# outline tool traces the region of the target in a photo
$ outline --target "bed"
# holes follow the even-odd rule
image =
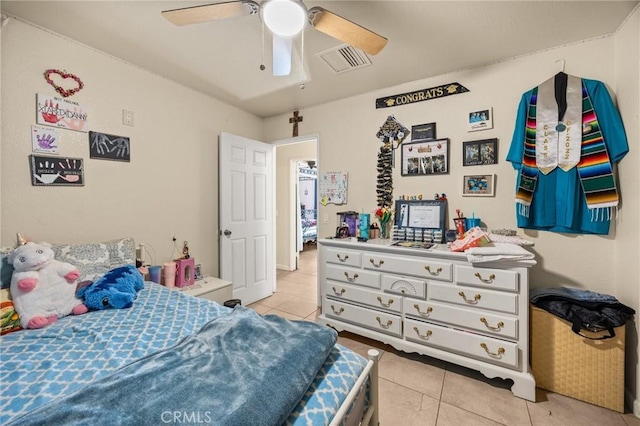
[[[368,360],[336,342],[337,334],[333,329],[307,321],[289,321],[273,315],[260,315],[246,307],[227,308],[212,301],[197,298],[146,281],[133,306],[129,309],[96,311],[77,316],[67,316],[42,329],[17,331],[0,336],[0,385],[0,424],[21,425],[118,424],[129,425],[191,423],[230,425],[277,425],[378,424],[377,401],[377,351],[371,349]]]
[[[317,210],[313,209],[313,210],[301,210],[302,239],[303,243],[315,243],[317,240]]]

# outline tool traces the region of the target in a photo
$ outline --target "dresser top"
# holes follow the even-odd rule
[[[463,252],[452,252],[446,244],[434,244],[430,249],[418,248],[411,248],[391,245],[394,241],[390,239],[374,239],[363,242],[359,241],[354,237],[340,239],[318,239],[318,244],[331,247],[339,247],[347,249],[375,251],[414,256],[447,259],[467,262],[467,255]],[[500,260],[502,261],[485,262],[473,264],[480,266],[494,266],[498,265],[511,266],[521,266],[530,267],[538,263],[534,260]]]

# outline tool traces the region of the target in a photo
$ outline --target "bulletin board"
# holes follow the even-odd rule
[[[324,207],[328,204],[336,204],[338,205],[347,203],[348,173],[346,172],[322,172],[318,180],[318,183],[320,202]]]

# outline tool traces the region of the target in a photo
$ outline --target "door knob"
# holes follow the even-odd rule
[[[229,230],[227,228],[224,232],[224,235],[228,237],[233,233]]]

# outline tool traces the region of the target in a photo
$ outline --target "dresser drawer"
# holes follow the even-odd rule
[[[405,319],[405,338],[425,345],[437,347],[450,351],[469,356],[496,364],[502,364],[514,368],[518,368],[518,344],[473,333],[454,329],[429,323]]]
[[[400,313],[402,312],[402,296],[389,294],[378,291],[367,289],[331,281],[326,281],[326,297],[336,300],[346,300],[369,305],[378,308]]]
[[[486,309],[514,314],[517,314],[518,295],[509,293],[456,285],[451,285],[429,282],[428,287],[427,296],[428,300],[448,302],[472,308],[477,308]]]
[[[387,275],[383,274],[381,277],[381,288],[385,291],[412,297],[423,299],[426,297],[426,282],[417,279],[393,275]]]
[[[417,300],[413,300],[406,298],[404,301],[404,310],[405,316],[410,316],[423,319],[446,323],[459,327],[467,328],[505,338],[516,340],[518,339],[518,322],[517,318],[503,314],[494,314],[478,310],[452,306],[435,302],[428,302]]]
[[[454,265],[455,275],[455,280],[457,283],[488,288],[518,292],[519,288],[519,273],[512,271],[487,268],[481,268],[459,265]]]
[[[388,272],[392,272],[404,275],[412,275],[437,280],[452,281],[452,273],[453,267],[452,263],[444,261],[436,261],[429,259],[424,259],[409,257],[399,257],[383,254],[364,252],[362,260],[363,268]]]
[[[331,248],[325,248],[326,262],[356,267],[361,267],[361,252],[352,250],[345,249]]]
[[[380,289],[380,274],[375,272],[360,269],[345,267],[338,265],[334,265],[328,264],[326,267],[325,277],[328,279],[344,282],[352,284],[365,286]]]
[[[400,337],[402,334],[402,321],[400,316],[352,305],[329,299],[325,297],[323,300],[323,306],[322,310],[324,315],[347,322],[349,322],[384,333],[394,335]]]

